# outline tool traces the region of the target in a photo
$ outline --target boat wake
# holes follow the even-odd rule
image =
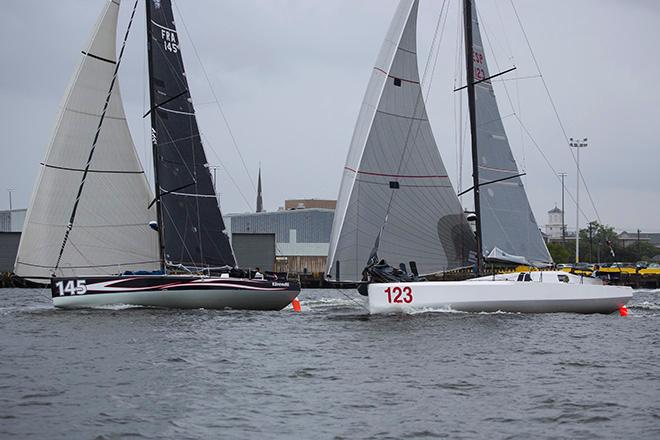
[[[317,298],[313,299],[301,300],[301,305],[304,312],[305,308],[310,309],[344,308],[352,308],[361,307],[363,303],[360,299],[338,298],[332,298],[324,297],[322,298]]]
[[[638,304],[629,304],[628,307],[629,309],[650,310],[660,310],[660,304],[647,301],[645,301]]]

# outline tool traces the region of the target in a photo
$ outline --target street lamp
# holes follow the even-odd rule
[[[566,235],[565,212],[565,208],[564,204],[565,196],[565,187],[564,180],[567,175],[567,172],[561,172],[557,174],[561,177],[562,188],[561,207],[562,212],[561,217],[562,226],[561,224],[562,243],[564,247],[566,243]]]
[[[221,167],[222,166],[216,166],[208,164],[203,165],[210,171],[212,171],[212,181],[214,189],[214,191],[217,196],[217,169]]]
[[[580,175],[580,148],[584,148],[588,146],[587,137],[581,140],[570,138],[569,145],[577,150],[577,158],[576,162],[577,166],[577,172],[576,207],[576,239],[575,262],[578,263],[579,261],[579,231],[580,233],[579,224],[580,211],[579,204]]]
[[[12,199],[12,193],[16,190],[12,188],[8,188],[10,189],[7,189],[9,197],[9,209],[11,212],[13,208]]]

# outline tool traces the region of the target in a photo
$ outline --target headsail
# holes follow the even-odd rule
[[[484,256],[487,256],[496,249],[506,254],[525,257],[531,264],[540,264],[552,262],[551,258],[532,212],[521,178],[517,177],[490,184],[484,184],[520,174],[511,150],[499,110],[491,81],[484,81],[475,85],[476,101],[476,125],[479,161],[479,179],[482,186],[480,192],[482,239]],[[474,76],[475,82],[484,80],[490,76],[486,60],[477,15],[476,7],[473,3],[472,13]]]
[[[152,269],[158,268],[157,237],[148,227],[149,221],[154,219],[155,212],[147,208],[152,197],[129,131],[118,86],[114,86],[87,176],[84,182],[75,219],[56,274],[60,276],[80,276],[118,273],[125,270]],[[15,269],[17,275],[25,277],[48,277],[53,274],[71,214],[116,66],[116,35],[119,0],[108,0],[104,8],[63,101],[58,120],[34,189],[18,251]]]
[[[401,262],[416,261],[420,274],[467,265],[469,251],[474,250],[474,238],[440,156],[426,112],[418,70],[416,35],[418,0],[401,0],[374,68],[358,119],[345,166],[334,220],[326,273],[333,276],[336,263],[340,263],[340,279],[345,280],[359,280],[376,241],[379,236],[378,256],[396,266]]]
[[[152,137],[154,152],[155,178],[159,195],[160,231],[165,260],[170,263],[194,267],[204,267],[235,266],[235,261],[220,211],[199,132],[181,54],[181,49],[173,15],[171,0],[147,0],[147,20],[150,74]]]

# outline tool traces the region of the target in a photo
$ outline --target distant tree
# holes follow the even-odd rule
[[[558,264],[563,263],[569,263],[573,254],[568,248],[561,243],[549,243],[547,247],[551,255],[554,262]]]
[[[619,242],[617,234],[612,226],[603,225],[596,221],[591,221],[586,228],[580,231],[580,261],[600,262],[604,263],[611,262],[635,262],[640,260],[648,260],[660,253],[656,247],[645,241],[638,243],[630,243],[626,248]]]

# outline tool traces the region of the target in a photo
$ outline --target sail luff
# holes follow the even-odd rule
[[[473,79],[480,82],[474,86],[476,98],[476,132],[478,155],[479,184],[483,186],[478,199],[480,206],[484,258],[494,252],[523,257],[533,264],[545,264],[553,262],[535,219],[521,178],[516,176],[521,174],[514,158],[503,124],[492,83],[486,79],[490,77],[481,34],[475,0],[470,0],[472,4],[471,16],[473,47],[471,56],[475,66]]]
[[[147,207],[150,197],[147,181],[135,150],[124,112],[119,87],[115,85],[108,101],[108,90],[115,72],[116,62],[116,36],[119,1],[109,0],[101,13],[62,101],[56,124],[35,184],[15,264],[15,273],[24,277],[48,277],[53,274],[69,276],[111,274],[124,270],[153,269],[156,261],[154,238],[148,227],[152,212]],[[62,253],[60,268],[55,270],[58,256],[85,168],[88,174],[85,180],[85,189],[80,195],[75,225],[69,236],[69,244]],[[107,102],[106,118],[98,135],[96,150],[91,161],[86,164],[103,109]]]

